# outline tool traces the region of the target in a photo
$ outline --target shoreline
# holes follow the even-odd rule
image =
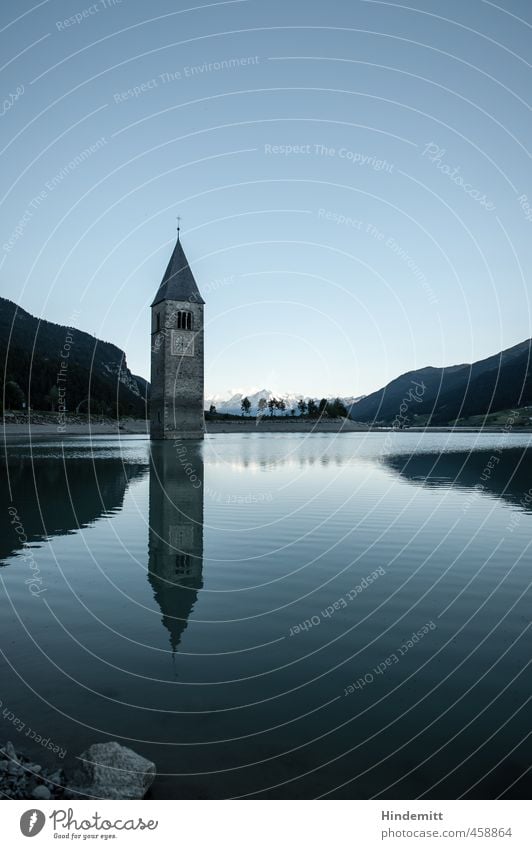
[[[301,420],[285,417],[266,417],[258,422],[254,419],[219,421],[207,421],[205,427],[205,435],[245,433],[285,433],[300,434],[323,433],[388,433],[392,432],[407,433],[453,433],[460,434],[473,433],[502,434],[507,432],[504,428],[495,426],[479,427],[468,426],[460,427],[443,426],[431,427],[412,427],[401,430],[383,427],[372,427],[363,423],[344,419],[327,421],[311,420]],[[0,427],[4,437],[28,436],[32,438],[56,436],[58,439],[75,436],[128,436],[132,435],[149,437],[149,424],[143,419],[122,419],[118,421],[92,422],[78,420],[59,427],[54,420],[45,421],[41,419],[31,423],[25,422],[0,422]],[[532,427],[514,429],[512,433],[519,434],[532,433]]]
[[[206,435],[221,433],[305,433],[319,432],[333,433],[342,432],[366,432],[370,430],[369,426],[346,419],[323,421],[308,419],[298,421],[291,417],[266,417],[260,420],[249,419],[222,421],[206,421],[205,426]]]
[[[127,435],[134,434],[147,436],[149,432],[149,423],[144,419],[123,418],[119,420],[89,421],[78,416],[72,421],[67,420],[65,424],[59,425],[56,418],[51,415],[37,414],[34,421],[21,421],[19,416],[18,421],[0,420],[0,432],[5,436],[28,436],[32,437],[45,436],[55,436],[59,439],[70,436],[115,435]]]
[[[93,423],[70,423],[59,429],[54,422],[24,423],[5,423],[0,425],[4,436],[27,436],[35,438],[41,436],[55,436],[59,439],[71,436],[130,435],[149,436],[149,428],[145,420],[128,419],[117,422]],[[334,421],[307,421],[299,422],[275,420],[262,421],[258,424],[253,420],[218,422],[206,422],[205,435],[213,435],[223,433],[307,433],[367,432],[371,429],[366,426],[346,420]]]

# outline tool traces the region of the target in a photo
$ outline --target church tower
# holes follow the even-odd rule
[[[177,242],[151,308],[151,371],[150,434],[152,439],[204,438],[204,303],[183,250],[178,229]]]

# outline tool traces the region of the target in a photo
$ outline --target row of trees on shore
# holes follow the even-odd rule
[[[299,413],[300,417],[315,418],[328,417],[335,418],[348,416],[348,412],[343,402],[338,398],[332,400],[324,398],[320,400],[314,399],[299,399],[296,407],[287,408],[286,401],[273,397],[269,399],[260,398],[257,405],[257,415],[260,417],[268,414],[272,416],[278,414],[288,416],[295,416]],[[247,395],[241,402],[241,414],[249,417],[252,405]],[[215,405],[211,405],[209,412],[212,416],[217,413]]]

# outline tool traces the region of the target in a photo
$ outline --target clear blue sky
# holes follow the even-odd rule
[[[532,211],[530,86],[532,9],[526,0],[411,0],[403,5],[359,0],[249,0],[215,3],[127,0],[45,0],[34,5],[26,0],[1,5],[2,83],[1,137],[2,183],[1,292],[34,314],[87,330],[126,349],[130,369],[149,378],[149,306],[172,249],[177,214],[181,214],[184,246],[206,301],[206,387],[208,395],[231,388],[268,388],[314,395],[367,393],[412,367],[472,361],[531,336],[529,281],[532,256]]]

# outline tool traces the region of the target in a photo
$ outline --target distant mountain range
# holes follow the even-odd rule
[[[417,424],[440,425],[476,415],[485,415],[499,411],[532,405],[532,376],[531,372],[532,340],[527,340],[493,356],[471,364],[464,364],[441,368],[427,367],[404,374],[389,383],[381,389],[363,398],[350,408],[350,416],[358,421],[390,424],[397,420],[407,425]]]
[[[296,409],[296,415],[300,414],[297,404],[302,397],[307,403],[310,397],[319,402],[319,397],[300,394],[277,394],[270,390],[264,389],[247,395],[240,393],[233,394],[230,392],[225,395],[217,395],[205,400],[205,409],[209,410],[210,406],[215,405],[217,413],[240,415],[242,411],[241,402],[247,396],[251,404],[250,415],[255,416],[258,411],[259,400],[263,398],[267,401],[271,398],[284,401],[286,406],[285,413],[274,409],[274,415],[281,415],[290,414],[292,409]],[[348,409],[360,400],[356,396],[339,397]],[[333,401],[338,396],[328,396],[327,400]]]
[[[122,415],[144,416],[149,385],[143,378],[133,375],[128,368],[124,351],[85,332],[36,318],[9,300],[0,297],[0,363],[7,408],[22,409],[28,405],[37,410],[58,410],[62,402],[69,412],[87,412],[89,400],[93,411],[113,416]]]

